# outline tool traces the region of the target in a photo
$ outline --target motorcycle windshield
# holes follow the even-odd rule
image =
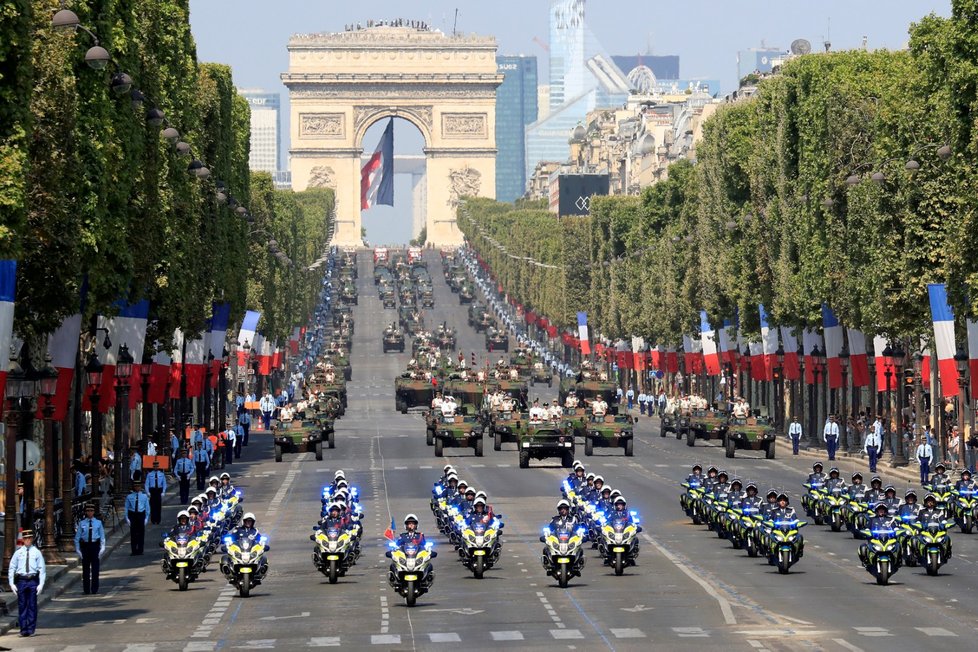
[[[485,524],[480,522],[473,525],[473,532],[477,535],[484,535],[486,528]]]
[[[414,544],[406,544],[403,548],[404,555],[409,558],[416,557],[419,551],[418,545]]]
[[[565,543],[569,541],[571,534],[568,530],[563,530],[558,532],[557,533],[557,537],[560,542]]]
[[[339,528],[332,527],[327,530],[327,537],[330,539],[337,539],[340,534]]]
[[[179,546],[187,546],[190,540],[188,535],[178,535],[175,540],[176,544]]]

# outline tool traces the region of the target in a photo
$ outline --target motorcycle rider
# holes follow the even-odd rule
[[[603,476],[595,475],[592,487],[584,494],[583,499],[588,502],[596,503],[601,500],[602,489],[604,485],[604,480]]]
[[[191,536],[194,532],[194,528],[190,521],[191,516],[188,510],[181,510],[177,516],[177,523],[170,531],[168,535],[169,538],[174,539],[180,535],[184,535]]]
[[[718,471],[715,466],[711,466],[707,471],[706,477],[702,480],[702,486],[705,492],[711,491],[713,486],[717,481],[717,477]]]
[[[887,485],[884,490],[884,504],[886,504],[890,514],[892,515],[897,513],[902,503],[896,494],[896,488],[892,485]]]
[[[917,501],[917,494],[913,490],[909,490],[905,493],[904,504],[899,507],[898,516],[901,520],[908,520],[904,517],[912,517],[915,521],[921,509],[921,505]]]
[[[926,524],[931,521],[944,519],[944,515],[943,511],[937,508],[937,498],[932,494],[928,493],[924,499],[924,507],[917,512],[917,523]]]
[[[455,470],[451,464],[446,464],[443,469],[443,473],[442,477],[438,480],[438,484],[445,486],[450,475],[454,474]]]
[[[467,516],[466,520],[468,524],[481,523],[487,525],[491,523],[494,517],[487,511],[487,504],[485,498],[479,497],[474,500],[472,510]]]
[[[465,493],[455,504],[456,507],[459,513],[463,518],[466,517],[471,510],[476,497],[476,490],[472,487],[468,487],[465,492]]]
[[[741,502],[741,507],[749,507],[760,508],[764,501],[758,493],[758,487],[752,482],[747,484],[744,497]]]
[[[774,510],[778,508],[778,492],[771,488],[766,495],[766,501],[760,505],[759,515],[763,517],[766,520],[771,519],[770,515]]]
[[[235,488],[231,482],[231,478],[229,473],[225,472],[220,475],[220,485],[218,493],[219,497],[223,500],[226,500],[233,496],[235,492]]]
[[[475,497],[476,502],[481,498],[484,502],[485,512],[491,519],[495,517],[494,512],[491,505],[488,504],[488,497],[485,491],[477,491]],[[475,502],[473,502],[473,511],[475,507]]]
[[[205,523],[204,519],[201,518],[199,508],[193,504],[186,510],[189,516],[189,523],[191,527],[191,534],[194,535],[203,530]]]
[[[937,490],[938,488],[945,489],[951,485],[951,481],[946,472],[946,466],[942,463],[938,463],[935,468],[933,473],[930,478],[930,486],[932,490]]]
[[[861,473],[857,472],[852,474],[851,479],[851,483],[848,488],[849,496],[851,501],[863,502],[867,494],[870,490],[863,482],[863,478]]]
[[[584,476],[586,471],[583,464],[579,461],[575,460],[572,466],[572,472],[567,476],[566,481],[573,490],[577,491],[578,487],[584,480]]]
[[[827,478],[823,471],[823,466],[821,462],[815,462],[812,467],[813,471],[808,475],[807,484],[817,485],[824,484]],[[836,472],[838,475],[838,471],[836,468]]]
[[[893,518],[889,516],[886,504],[882,502],[877,502],[874,508],[875,516],[871,517],[868,522],[868,529],[872,532],[891,530],[893,529]],[[868,566],[868,544],[864,543],[860,546],[858,553],[860,559],[864,566]]]
[[[566,499],[562,499],[556,504],[557,514],[550,521],[549,526],[552,531],[564,529],[573,529],[578,523],[577,518],[570,513],[570,503]]]
[[[325,531],[331,528],[345,529],[349,529],[350,525],[349,521],[342,513],[342,508],[340,504],[334,502],[329,505],[326,516],[320,520],[319,525],[321,530]]]
[[[728,474],[724,469],[718,472],[716,478],[716,482],[711,489],[714,496],[717,497],[728,494],[730,490],[730,484],[728,481]]]
[[[745,494],[742,488],[742,482],[739,478],[735,478],[730,484],[730,488],[727,499],[731,506],[739,506],[742,502],[745,496]]]
[[[702,484],[704,479],[702,473],[702,466],[699,464],[695,464],[692,468],[690,474],[686,477],[685,482],[691,484],[698,485]]]
[[[840,476],[840,470],[836,467],[832,467],[829,472],[828,477],[825,481],[825,489],[832,494],[838,487],[841,492],[845,492],[847,488],[845,481]]]
[[[871,479],[870,488],[865,497],[865,501],[872,505],[874,505],[885,500],[885,493],[883,489],[882,480],[879,476],[875,476]]]
[[[960,479],[955,484],[955,489],[960,491],[963,490],[975,490],[978,486],[972,477],[972,472],[966,468],[961,473]]]

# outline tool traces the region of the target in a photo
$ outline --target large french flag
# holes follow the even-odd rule
[[[238,365],[244,365],[246,362],[246,355],[243,349],[244,344],[247,342],[250,347],[254,348],[258,324],[261,314],[260,312],[248,310],[245,314],[239,332],[237,340],[238,346]]]
[[[366,210],[376,205],[394,205],[394,190],[393,186],[394,170],[394,145],[393,118],[391,118],[374,153],[361,170],[361,209]]]
[[[888,347],[888,342],[886,338],[876,334],[874,337],[874,358],[878,392],[885,392],[889,390],[895,390],[898,382],[891,367],[891,373],[889,387],[887,385],[886,373],[889,363],[888,359],[884,357],[883,352]]]
[[[780,326],[781,337],[784,353],[784,364],[783,369],[784,379],[793,381],[800,379],[801,373],[800,363],[797,352],[798,346],[797,339],[794,329],[790,327]]]
[[[186,341],[186,357],[183,363],[183,372],[186,376],[187,392],[187,397],[195,397],[203,395],[206,372],[206,348],[204,336]]]
[[[115,369],[122,344],[126,345],[136,364],[140,364],[142,359],[150,305],[147,299],[132,304],[120,299],[113,305],[119,310],[115,317],[98,317],[97,326],[106,329],[112,345],[108,350],[103,348],[100,342],[96,343],[100,361],[103,367],[98,409],[100,413],[106,413],[113,409],[116,402],[115,381]],[[139,382],[138,367],[133,366],[133,374],[130,378],[130,385]]]
[[[52,406],[54,410],[52,417],[53,421],[62,421],[66,418],[68,405],[72,394],[71,390],[79,344],[82,314],[75,314],[65,318],[57,330],[48,336],[48,352],[51,357],[51,364],[58,372],[58,378],[57,387]]]
[[[15,260],[0,260],[0,355],[4,356],[0,365],[0,396],[3,396],[5,388],[10,349],[13,334],[14,306],[16,283],[16,271],[17,265]]]
[[[705,310],[701,310],[701,336],[703,351],[703,357],[707,375],[716,376],[720,374],[720,361],[717,349],[716,334],[709,321]]]
[[[731,342],[729,329],[734,327],[732,320],[724,319],[721,327],[718,331],[719,341],[719,349],[720,359],[724,362],[735,364],[738,352],[736,348],[736,344]]]
[[[761,345],[765,371],[765,375],[764,379],[769,381],[773,379],[773,370],[777,363],[778,337],[778,330],[770,326],[769,321],[769,317],[763,305],[759,305],[759,312],[761,332]]]
[[[302,332],[302,328],[298,326],[294,328],[293,333],[289,340],[289,349],[292,356],[297,356],[299,352],[299,345],[301,337]]]
[[[860,330],[849,328],[847,330],[850,356],[851,380],[854,387],[869,387],[870,381],[865,335]]]
[[[824,352],[824,346],[821,335],[816,329],[805,329],[803,332],[803,343],[805,367],[805,384],[815,384],[815,377],[813,361],[811,353],[816,346]],[[824,377],[824,368],[819,377],[819,383]]]
[[[945,284],[928,284],[928,290],[937,351],[938,367],[942,394],[945,398],[958,396],[958,374],[954,357],[956,350],[954,328],[954,314],[948,303]]]
[[[170,369],[172,360],[170,354],[165,351],[159,351],[153,357],[151,369],[151,375],[148,398],[147,402],[155,404],[163,404],[166,399],[166,390],[170,377]]]
[[[223,366],[223,360],[230,314],[230,303],[214,303],[212,311],[212,316],[210,320],[210,326],[207,337],[207,347],[214,357],[212,364],[211,387],[218,388],[219,376]]]
[[[774,366],[768,364],[767,356],[764,353],[764,346],[763,342],[749,342],[748,347],[750,354],[750,371],[751,379],[757,381],[771,380],[774,376],[770,373]]]
[[[700,339],[695,339],[691,336],[683,335],[683,346],[686,374],[698,374],[703,372],[704,367],[702,351],[702,343]]]
[[[827,304],[823,303],[821,307],[822,312],[825,343],[825,353],[827,360],[829,388],[834,389],[840,389],[843,383],[841,362],[839,356],[843,346],[843,330],[832,310]]]
[[[578,334],[578,338],[580,342],[581,352],[584,355],[591,355],[591,348],[589,340],[589,333],[588,329],[587,316],[586,312],[577,312]]]

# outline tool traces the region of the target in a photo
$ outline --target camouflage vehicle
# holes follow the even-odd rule
[[[384,309],[393,309],[397,307],[397,302],[396,295],[392,287],[386,287],[380,294],[380,298]]]
[[[342,283],[355,283],[357,276],[355,267],[341,267],[338,271],[337,275]]]
[[[586,407],[582,406],[574,408],[563,407],[564,421],[569,427],[576,438],[580,438],[582,441],[586,439],[589,425],[592,417]]]
[[[461,305],[472,303],[475,297],[475,291],[474,286],[469,282],[467,281],[462,283],[459,290],[459,301]]]
[[[390,327],[384,331],[383,338],[383,352],[396,351],[403,353],[405,348],[405,341],[404,334],[398,329],[392,329]]]
[[[435,334],[435,342],[441,350],[449,350],[454,351],[456,347],[456,334],[454,329],[443,325]]]
[[[517,444],[519,448],[519,468],[528,468],[530,459],[542,460],[546,458],[559,457],[563,468],[570,468],[574,460],[574,436],[568,426],[563,422],[542,421],[544,422],[527,422],[526,426],[519,431]]]
[[[417,295],[418,302],[422,308],[434,308],[435,302],[433,288],[429,285],[419,285]]]
[[[416,297],[414,293],[404,294],[402,293],[400,296],[400,305],[411,308],[416,308],[418,304]]]
[[[495,323],[491,312],[483,304],[473,303],[470,307],[468,313],[468,323],[477,333],[484,332]]]
[[[416,371],[412,372],[408,371],[395,378],[395,409],[403,414],[407,414],[409,409],[420,407],[429,408],[434,395],[434,389],[430,372]]]
[[[548,387],[552,387],[553,377],[551,370],[544,362],[537,360],[539,361],[534,362],[530,370],[530,384],[533,386],[538,383],[542,384],[546,383]]]
[[[332,307],[332,325],[335,327],[340,327],[346,323],[353,323],[352,309],[348,305],[339,304]]]
[[[689,427],[690,423],[690,417],[686,414],[681,414],[678,410],[672,414],[664,414],[660,415],[660,437],[665,437],[667,433],[674,433],[677,439],[682,439]]]
[[[469,279],[466,270],[462,267],[454,267],[449,273],[447,280],[449,286],[453,292],[458,293],[461,289],[463,284]]]
[[[414,301],[415,297],[415,285],[409,280],[399,284],[398,291],[399,298],[402,303],[406,301]]]
[[[491,352],[498,351],[509,351],[509,338],[505,331],[498,329],[495,324],[485,329],[485,344],[487,351]]]
[[[509,370],[502,369],[496,374],[497,370],[492,370],[489,375],[489,391],[500,391],[511,396],[523,405],[529,405],[529,387],[526,378],[518,376],[513,377]]]
[[[358,305],[358,297],[356,287],[352,282],[343,283],[340,293],[341,302],[345,305]]]
[[[484,428],[481,417],[474,415],[458,415],[453,417],[443,417],[437,425],[434,442],[435,457],[443,457],[445,447],[467,448],[471,447],[476,457],[483,457],[484,435]]]
[[[728,419],[725,412],[698,409],[690,411],[689,426],[686,430],[685,434],[687,446],[693,447],[696,439],[713,440],[724,440],[728,427],[727,423]]]
[[[587,378],[576,384],[576,393],[579,399],[583,403],[593,401],[600,396],[608,405],[608,414],[617,414],[618,410],[617,401],[617,385],[612,381],[608,380],[604,380],[602,376]]]
[[[635,420],[632,416],[623,414],[615,415],[609,415],[602,417],[593,417],[587,425],[587,432],[585,436],[585,455],[591,456],[595,447],[614,448],[623,448],[625,456],[630,457],[634,455],[634,431],[633,427]]]
[[[391,271],[387,266],[387,262],[379,262],[375,264],[373,275],[375,285],[379,285],[385,280],[393,283],[393,276]]]
[[[412,357],[418,358],[420,353],[434,351],[436,347],[431,340],[429,335],[423,332],[419,332],[412,342]]]
[[[338,374],[336,370],[318,370],[318,368],[311,385],[311,391],[317,395],[321,392],[327,395],[332,395],[337,397],[340,401],[341,406],[344,412],[348,404],[346,382],[342,375]]]
[[[495,451],[501,451],[503,443],[517,443],[521,431],[529,420],[528,413],[518,410],[507,411],[500,409],[489,412],[488,427],[489,432],[493,437],[494,442],[493,447]]]
[[[734,458],[737,450],[763,450],[767,459],[775,459],[775,452],[777,437],[777,433],[773,426],[766,417],[744,418],[731,417],[728,421],[728,425],[724,438],[725,454],[727,458]]]
[[[464,380],[459,372],[452,372],[442,384],[442,391],[444,395],[454,397],[463,415],[477,415],[481,413],[484,401],[485,385],[469,377]]]
[[[295,420],[288,422],[279,422],[272,427],[275,461],[282,462],[284,453],[314,452],[317,461],[323,461],[323,445],[326,434],[322,423],[314,418],[307,420]]]
[[[428,271],[427,262],[422,259],[417,259],[411,263],[410,274],[415,280],[426,279],[431,279]]]

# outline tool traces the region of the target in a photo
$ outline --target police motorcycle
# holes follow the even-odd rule
[[[501,550],[501,542],[499,536],[504,525],[498,516],[494,516],[491,521],[487,522],[479,518],[471,518],[466,520],[461,533],[461,540],[458,550],[462,564],[471,571],[476,579],[482,579],[485,571],[491,569],[498,561]],[[476,500],[486,504],[481,497]]]
[[[263,535],[258,535],[256,529],[254,535],[239,535],[236,528],[223,538],[222,550],[226,553],[221,562],[221,569],[228,582],[238,589],[240,597],[245,598],[249,597],[252,588],[261,584],[268,570],[266,554],[269,549],[267,537]],[[249,512],[243,515],[242,522],[246,528],[249,520],[254,524],[255,520],[254,514]]]
[[[952,497],[950,505],[954,520],[962,533],[969,534],[973,531],[976,521],[978,521],[978,487],[968,486],[957,488],[952,491]]]
[[[434,573],[431,560],[437,556],[437,551],[433,551],[433,542],[421,544],[415,541],[406,541],[402,543],[391,541],[385,555],[392,560],[389,576],[389,582],[392,588],[400,595],[405,598],[406,606],[411,607],[415,606],[418,597],[428,592],[433,583]]]
[[[825,521],[825,510],[824,500],[826,493],[826,482],[822,479],[807,482],[802,485],[807,491],[801,498],[802,505],[805,510],[807,515],[812,518],[815,525],[823,525]]]
[[[330,524],[325,527],[318,525],[313,526],[314,533],[308,538],[316,544],[312,557],[315,566],[321,573],[327,577],[330,584],[335,584],[356,562],[359,556],[359,547],[355,545],[352,524],[342,526],[335,524]],[[335,503],[329,507],[339,509],[339,504]]]
[[[601,523],[601,536],[598,542],[599,553],[604,559],[605,564],[613,567],[616,575],[621,577],[626,566],[633,566],[639,553],[637,535],[642,529],[637,511],[633,510],[625,512],[613,511],[607,518],[604,514],[598,515]],[[615,503],[626,503],[623,497],[617,497]]]
[[[703,484],[702,480],[694,480],[690,479],[680,485],[686,490],[680,497],[680,503],[683,510],[692,521],[694,525],[700,525],[703,521],[703,515],[701,511],[701,507],[705,490]]]
[[[950,537],[948,530],[956,523],[952,520],[932,519],[925,522],[919,522],[912,524],[916,534],[914,538],[914,553],[917,564],[922,565],[929,576],[937,576],[940,568],[949,561],[952,555],[952,549]]]
[[[172,536],[168,533],[164,534],[163,539],[159,545],[165,550],[161,562],[162,570],[166,578],[176,582],[180,591],[186,591],[190,582],[195,580],[204,569],[204,543],[199,536],[189,530],[185,532],[178,532]],[[181,511],[178,515],[178,519],[182,517],[190,518],[189,512]]]
[[[583,550],[583,545],[587,532],[584,526],[578,525],[573,528],[561,528],[553,530],[548,526],[544,528],[540,541],[546,545],[541,559],[545,571],[556,580],[561,588],[567,587],[571,577],[580,577],[585,561]]]
[[[865,497],[862,497],[858,496],[850,496],[842,510],[843,521],[847,528],[851,533],[853,537],[857,539],[865,536],[868,521],[873,513],[872,508],[869,502]]]
[[[849,498],[843,485],[837,485],[831,488],[823,487],[818,492],[818,500],[814,507],[814,519],[816,524],[828,524],[833,532],[840,532],[845,524],[845,515],[848,508]]]
[[[949,518],[953,518],[955,514],[956,497],[954,493],[955,488],[949,480],[932,481],[928,483],[923,483],[924,488],[935,497],[937,509],[943,512],[943,514]]]
[[[901,556],[900,541],[897,530],[892,521],[884,515],[880,518],[874,518],[867,528],[863,530],[862,534],[868,542],[860,546],[859,557],[867,571],[876,578],[877,584],[882,585],[887,585],[890,579],[898,570],[901,564]]]
[[[762,541],[760,537],[763,520],[760,514],[760,508],[747,504],[743,504],[734,509],[737,521],[733,531],[731,540],[733,547],[745,550],[750,558],[757,557],[761,551]]]

